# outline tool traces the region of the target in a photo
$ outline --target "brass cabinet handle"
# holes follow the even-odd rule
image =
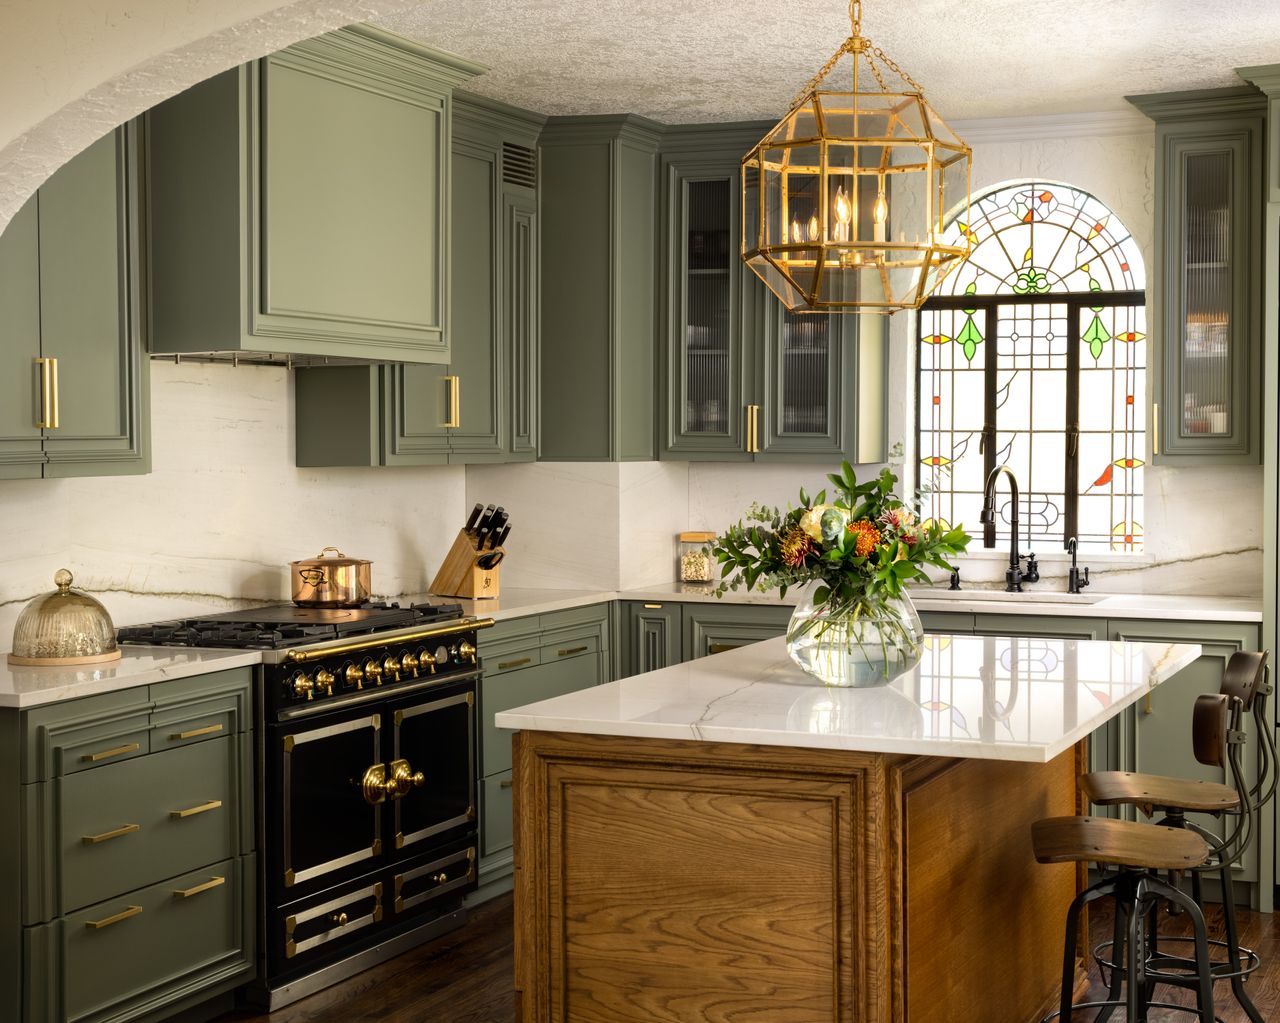
[[[111,758],[138,751],[140,748],[140,743],[134,742],[110,749],[90,754],[85,754],[81,756],[81,761],[96,763]]]
[[[184,740],[210,734],[215,734],[223,730],[223,723],[215,724],[182,732],[170,733],[169,740]]]
[[[756,418],[758,406],[754,405],[746,405],[746,423],[745,450],[748,454],[757,452],[756,439]]]
[[[524,657],[512,661],[500,662],[496,665],[500,669],[505,669],[517,667],[526,664],[530,663],[532,659],[529,657]]]
[[[589,649],[589,645],[584,645],[558,650],[558,657],[563,657],[572,655],[587,651]]]
[[[329,918],[331,923],[340,928],[345,926],[349,922],[349,918],[347,912],[340,912],[335,914],[331,914]]]
[[[646,609],[661,609],[664,605],[660,603],[646,603],[642,606]]]
[[[127,835],[136,832],[140,831],[140,824],[127,824],[118,828],[100,834],[81,837],[84,844],[96,844]]]
[[[499,789],[508,789],[512,788],[513,784],[512,779],[505,779],[499,782]]]
[[[444,424],[445,428],[457,428],[461,427],[460,416],[460,377],[455,375],[448,375],[443,378],[448,384],[448,413]]]
[[[440,873],[432,876],[432,880],[441,885],[446,883],[450,880],[445,872]]]
[[[52,357],[38,357],[33,360],[40,367],[41,379],[40,391],[41,405],[40,414],[34,426],[43,429],[55,429],[59,427],[59,403],[57,359]]]
[[[1148,715],[1153,714],[1153,708],[1151,692],[1149,690],[1144,697],[1144,714]]]
[[[1153,403],[1152,408],[1152,455],[1159,455],[1159,403]]]
[[[194,896],[213,889],[225,884],[225,877],[214,876],[207,881],[187,889],[180,889],[174,890],[173,894],[178,897],[184,898],[190,898]]]
[[[196,806],[180,810],[170,811],[170,817],[173,819],[183,819],[217,809],[223,805],[221,800],[215,799]]]
[[[141,914],[143,910],[141,906],[131,905],[124,910],[101,920],[92,921],[86,921],[86,927],[90,929],[101,929],[130,918]]]

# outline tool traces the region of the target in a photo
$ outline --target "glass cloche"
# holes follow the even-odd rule
[[[15,625],[12,652],[7,659],[11,665],[67,665],[100,663],[121,658],[112,621],[103,604],[86,593],[72,588],[73,577],[70,571],[60,568],[53,578],[57,589],[33,598],[21,612]]]

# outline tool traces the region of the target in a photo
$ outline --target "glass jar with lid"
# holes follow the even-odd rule
[[[716,539],[715,532],[699,531],[689,531],[678,533],[677,578],[681,583],[711,583],[714,579],[715,558],[710,551],[710,543]]]

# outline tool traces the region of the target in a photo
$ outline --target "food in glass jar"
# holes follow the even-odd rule
[[[683,554],[681,558],[681,580],[687,582],[706,582],[711,581],[711,559],[705,550],[691,550]]]

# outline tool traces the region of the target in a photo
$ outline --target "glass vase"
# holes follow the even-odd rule
[[[815,606],[809,597],[796,607],[785,632],[788,654],[802,670],[830,686],[845,687],[869,687],[885,685],[917,664],[920,658],[924,632],[920,618],[909,597],[904,592],[902,597],[839,607],[826,603]]]

